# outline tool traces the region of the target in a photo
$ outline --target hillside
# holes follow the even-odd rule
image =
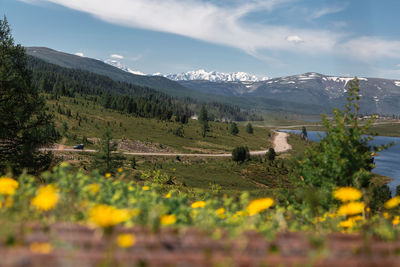
[[[98,60],[65,53],[42,47],[26,47],[26,54],[36,57],[45,61],[65,68],[85,70],[91,72],[102,75],[106,75],[114,80],[152,88],[167,94],[174,96],[193,96],[202,95],[194,91],[186,88],[178,83],[163,77],[157,76],[152,77],[148,76],[137,75],[127,72]]]

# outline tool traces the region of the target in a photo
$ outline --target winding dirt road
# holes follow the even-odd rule
[[[231,153],[215,154],[198,154],[176,153],[162,153],[156,152],[152,153],[136,152],[121,152],[125,155],[140,156],[157,156],[174,157],[178,156],[183,157],[231,157],[232,155]],[[290,150],[291,146],[287,142],[288,133],[280,132],[274,132],[275,134],[273,141],[273,145],[276,153],[281,153],[286,152]],[[38,150],[43,151],[66,152],[76,152],[97,153],[98,150],[89,149],[85,149],[81,150],[77,149],[66,148],[60,147],[62,148],[43,148]],[[260,151],[252,151],[249,153],[253,156],[260,155],[265,155],[269,150],[262,150]]]

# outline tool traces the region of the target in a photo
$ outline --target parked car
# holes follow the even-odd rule
[[[84,147],[84,144],[78,144],[73,147],[75,149],[82,149],[83,151]]]

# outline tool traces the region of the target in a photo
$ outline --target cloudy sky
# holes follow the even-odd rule
[[[174,73],[203,68],[209,71],[232,72],[243,71],[262,76],[277,77],[313,71],[325,74],[334,75],[381,77],[400,79],[400,21],[398,14],[400,10],[400,1],[396,0],[223,0],[0,0],[0,11],[6,15],[12,28],[15,40],[25,46],[46,46],[57,50],[93,58],[118,61],[132,69],[148,73]]]

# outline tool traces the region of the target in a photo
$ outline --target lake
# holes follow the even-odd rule
[[[371,146],[388,144],[394,142],[398,143],[394,146],[393,146],[386,150],[381,151],[378,156],[375,157],[375,163],[376,167],[373,171],[374,173],[390,177],[393,179],[388,185],[393,195],[394,194],[397,186],[400,185],[400,138],[396,137],[377,136],[370,143]],[[308,138],[312,141],[318,142],[320,139],[320,134],[323,138],[324,132],[312,131],[308,131]],[[302,132],[299,130],[278,130],[284,132],[300,134]]]

